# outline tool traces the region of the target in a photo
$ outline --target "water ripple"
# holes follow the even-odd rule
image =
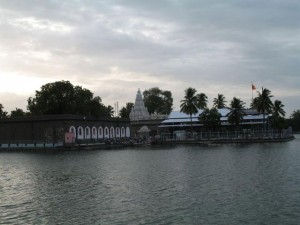
[[[297,224],[300,220],[300,165],[300,151],[298,151],[299,139],[295,141],[281,144],[229,145],[209,147],[186,146],[164,149],[156,149],[109,151],[63,152],[54,154],[32,153],[0,153],[0,224],[126,224],[276,224]]]

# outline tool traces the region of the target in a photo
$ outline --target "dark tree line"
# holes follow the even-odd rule
[[[15,110],[12,110],[10,114],[7,113],[9,112],[4,111],[4,108],[2,104],[0,102],[0,118],[5,118],[12,117],[10,118],[17,117],[23,117],[27,115],[29,113],[24,112],[23,110],[19,108],[15,108]]]
[[[52,83],[48,83],[42,86],[39,90],[35,90],[35,97],[29,97],[27,101],[27,112],[25,112],[21,109],[17,108],[9,114],[5,111],[3,105],[0,103],[0,118],[11,117],[21,117],[31,115],[45,115],[68,114],[73,114],[93,116],[97,118],[102,117],[112,117],[114,114],[114,109],[111,105],[106,106],[102,103],[102,99],[98,96],[95,96],[91,91],[80,86],[74,86],[68,81],[57,81]],[[172,95],[170,91],[165,91],[155,87],[143,91],[145,105],[148,109],[150,114],[168,114],[172,111],[173,101]],[[129,101],[119,112],[119,117],[124,118],[128,118],[131,110],[134,104]]]
[[[67,114],[72,114],[87,115],[92,116],[97,118],[101,116],[105,116],[110,117],[112,113],[112,107],[104,105],[100,97],[98,96],[94,97],[94,95],[91,91],[80,86],[74,86],[68,81],[56,81],[58,82],[48,83],[42,86],[40,90],[35,92],[35,97],[30,97],[27,102],[28,102],[27,108],[31,115],[44,115]]]
[[[294,111],[292,112],[294,113],[292,113],[290,118],[288,119],[287,120],[287,124],[293,128],[293,131],[300,132],[300,111],[299,109]]]
[[[27,101],[27,112],[25,112],[21,109],[17,108],[11,111],[10,116],[7,112],[3,110],[3,106],[4,105],[0,104],[0,118],[13,117],[19,117],[41,115],[73,114],[86,115],[98,118],[101,117],[111,117],[114,113],[113,109],[110,105],[106,106],[103,104],[101,99],[99,96],[95,96],[91,91],[80,86],[74,86],[68,81],[56,81],[58,82],[48,83],[42,86],[41,89],[36,91],[34,97],[29,97]]]
[[[42,86],[41,89],[36,91],[35,96],[27,99],[27,113],[20,108],[16,108],[9,113],[5,111],[3,106],[0,102],[0,118],[15,117],[22,117],[30,115],[76,114],[92,116],[97,118],[102,117],[112,117],[114,113],[113,107],[109,105],[105,106],[99,96],[95,96],[91,91],[80,86],[74,86],[68,81],[56,81],[58,82],[48,83]],[[197,113],[199,109],[203,109],[202,115],[200,113],[199,119],[207,127],[215,129],[220,125],[220,120],[221,116],[216,109],[225,108],[227,102],[224,95],[220,94],[213,100],[213,106],[210,110],[207,106],[207,96],[203,93],[197,93],[197,90],[193,88],[186,88],[185,93],[184,100],[181,100],[180,111],[188,114],[192,119],[192,115]],[[262,90],[257,92],[257,96],[253,100],[250,107],[257,110],[259,113],[271,115],[270,120],[273,127],[277,129],[282,129],[291,126],[296,131],[300,131],[300,110],[294,111],[289,119],[285,119],[284,104],[279,100],[271,101],[272,96],[270,89],[262,88]],[[173,100],[171,92],[154,87],[144,91],[143,94],[145,104],[150,114],[170,114],[173,108]],[[237,128],[243,119],[243,110],[245,110],[245,104],[241,99],[234,97],[229,104],[231,111],[228,116],[228,121]],[[134,104],[129,101],[119,112],[119,117],[124,118],[128,118],[131,110]]]

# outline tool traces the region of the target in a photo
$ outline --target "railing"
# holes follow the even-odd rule
[[[111,138],[109,139],[85,139],[83,140],[79,139],[75,139],[73,143],[65,143],[64,140],[57,140],[55,141],[51,140],[47,141],[43,140],[1,140],[0,143],[0,149],[23,149],[38,148],[36,149],[45,148],[53,148],[65,146],[75,146],[73,145],[81,146],[102,145],[116,145],[127,144],[131,143],[132,139],[128,138]]]
[[[201,141],[210,140],[245,140],[258,139],[260,140],[285,139],[294,137],[292,131],[288,130],[270,130],[266,131],[256,130],[247,131],[242,131],[214,132],[194,132],[193,134],[188,132],[184,133],[185,132],[178,134],[165,134],[167,133],[161,134],[161,140],[166,141],[176,141],[197,140]]]
[[[58,141],[52,142],[54,141],[35,140],[6,140],[8,141],[3,140],[1,141],[0,142],[0,148],[53,148],[61,146],[65,145],[63,141]]]

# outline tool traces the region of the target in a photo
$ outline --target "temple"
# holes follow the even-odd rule
[[[129,116],[131,121],[143,120],[147,120],[150,119],[150,115],[146,107],[145,107],[142,95],[140,89],[138,89],[136,96],[134,107],[132,108]]]

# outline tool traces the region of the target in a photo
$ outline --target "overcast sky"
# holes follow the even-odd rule
[[[8,113],[16,107],[26,109],[27,101],[43,84],[61,80],[68,80],[74,85],[79,85],[92,91],[96,96],[100,96],[105,105],[119,102],[119,108],[127,102],[134,102],[138,87],[142,91],[149,88],[156,87],[173,92],[175,110],[179,110],[179,104],[187,87],[194,87],[200,92],[206,93],[209,99],[209,107],[218,93],[224,94],[228,102],[235,96],[246,102],[248,108],[252,97],[251,82],[260,90],[262,86],[271,90],[274,100],[278,99],[282,101],[289,116],[291,112],[300,108],[300,0],[218,0],[70,0],[66,1],[56,0],[0,0],[0,101]]]

